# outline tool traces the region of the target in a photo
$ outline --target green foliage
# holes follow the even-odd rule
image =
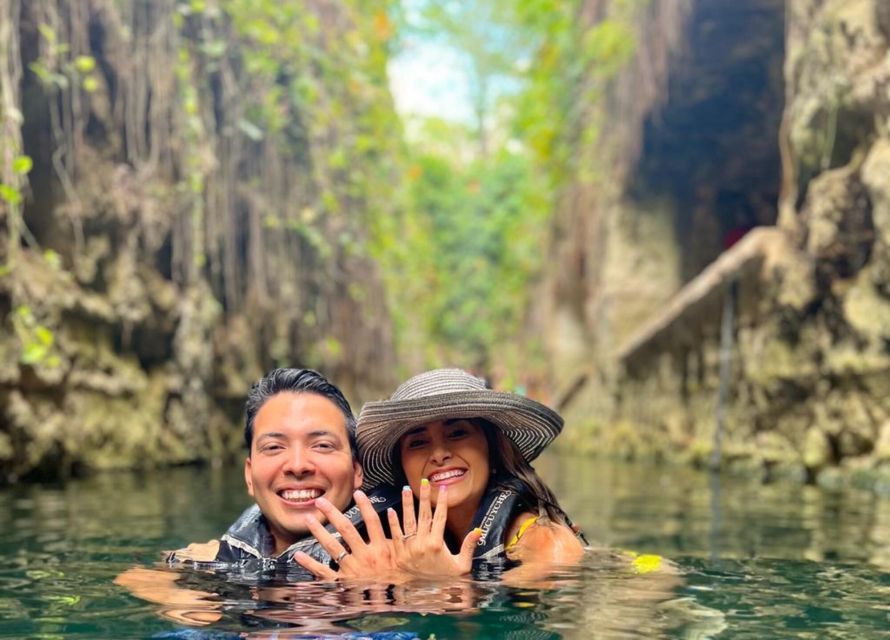
[[[429,118],[422,122],[409,153],[403,216],[378,226],[377,248],[394,294],[393,306],[403,353],[424,349],[426,365],[455,362],[475,367],[504,370],[517,344],[531,342],[523,332],[523,321],[534,302],[533,293],[546,253],[550,215],[555,208],[556,191],[563,182],[588,176],[596,164],[578,155],[579,148],[595,149],[599,134],[598,109],[603,87],[631,59],[636,45],[632,20],[647,0],[623,0],[609,4],[609,16],[592,26],[580,23],[580,0],[474,0],[457,4],[416,0],[404,15],[403,34],[447,45],[463,59],[478,120],[467,126]]]
[[[462,164],[449,149],[461,143],[472,146],[473,134],[456,125],[434,122],[424,130],[429,137],[420,142],[406,176],[408,186],[405,214],[398,227],[388,231],[396,240],[384,246],[384,261],[395,297],[394,306],[401,337],[421,344],[402,344],[403,349],[427,348],[427,364],[457,363],[484,369],[504,360],[500,351],[518,339],[531,290],[531,282],[539,268],[546,238],[546,226],[549,213],[548,188],[526,155],[501,149],[488,158]]]
[[[523,91],[517,100],[515,126],[516,135],[527,141],[542,167],[549,172],[555,186],[570,178],[583,178],[595,169],[590,165],[597,160],[582,154],[581,149],[595,149],[600,134],[598,112],[601,107],[604,87],[631,59],[636,46],[633,24],[649,0],[623,0],[611,3],[608,16],[593,25],[584,25],[577,20],[579,0],[535,0],[519,4],[515,15],[517,28],[523,30],[526,39],[534,44],[534,54],[525,75]]]
[[[25,155],[15,157],[12,163],[12,171],[21,175],[25,175],[29,173],[33,166],[33,161],[29,156]]]
[[[0,197],[9,204],[15,206],[19,205],[23,199],[20,191],[18,188],[4,184],[0,184]]]
[[[316,177],[323,187],[313,205],[341,218],[345,201],[371,203],[384,199],[391,166],[381,160],[395,156],[390,145],[396,140],[398,124],[389,99],[386,72],[386,43],[392,35],[392,26],[387,14],[389,3],[346,3],[337,8],[348,28],[324,31],[321,24],[322,14],[297,3],[281,3],[270,0],[225,0],[222,5],[236,31],[248,44],[242,52],[255,99],[243,119],[238,122],[238,129],[253,142],[270,139],[281,145],[289,144],[289,154],[301,151],[293,145],[294,140],[304,139],[308,131],[309,154],[314,157]]]
[[[62,74],[51,70],[42,60],[38,60],[31,63],[28,67],[32,70],[44,86],[53,86],[60,89],[66,89],[69,84],[68,78]]]
[[[0,198],[13,208],[17,209],[22,202],[22,193],[18,186],[0,183]],[[20,155],[13,158],[10,169],[17,176],[25,176],[30,172],[33,166],[33,161],[28,155]],[[13,212],[14,216],[18,212]]]
[[[43,258],[53,269],[60,270],[62,266],[61,256],[55,251],[50,249],[48,249],[43,252]]]
[[[237,136],[245,159],[255,156],[283,158],[282,169],[295,172],[306,197],[284,210],[260,210],[261,232],[276,240],[285,235],[309,255],[320,279],[343,273],[343,259],[368,252],[367,229],[372,230],[371,250],[383,268],[403,350],[423,349],[430,364],[456,359],[472,366],[493,367],[519,339],[546,248],[549,221],[559,183],[578,174],[571,155],[580,141],[592,148],[598,135],[597,119],[588,115],[604,84],[632,57],[635,34],[627,18],[642,0],[614,0],[608,18],[590,29],[578,21],[580,0],[477,0],[455,3],[416,0],[421,20],[410,28],[457,51],[466,64],[476,121],[470,125],[428,120],[410,148],[402,148],[404,138],[388,93],[386,66],[396,39],[396,19],[409,14],[397,1],[325,3],[280,2],[276,0],[176,0],[173,20],[178,46],[175,126],[182,152],[178,187],[191,217],[192,262],[195,272],[206,267],[204,241],[214,216],[207,192],[213,185],[217,136],[213,99],[206,78],[227,64],[238,80],[238,108],[225,135]],[[94,57],[74,54],[50,25],[40,23],[40,57],[32,62],[31,71],[54,92],[101,90],[103,75]],[[51,358],[52,336],[30,316],[15,314],[24,357],[37,362]],[[318,350],[338,359],[349,350],[333,338],[319,341]],[[0,184],[0,198],[15,207],[22,203],[19,186]],[[299,314],[306,326],[323,325],[325,314],[303,309]],[[20,155],[12,167],[22,177],[32,169],[31,159]],[[364,300],[365,292],[342,282],[354,300]],[[59,262],[57,255],[45,255],[51,265]],[[287,344],[276,352],[286,360]]]
[[[635,37],[628,24],[614,19],[606,19],[582,35],[582,50],[587,60],[592,63],[598,65],[598,73],[603,76],[611,76],[621,68],[629,59],[634,50],[635,44]]]
[[[74,68],[81,74],[86,75],[92,72],[96,66],[96,61],[92,56],[80,55],[75,58],[73,64]]]
[[[19,359],[22,364],[31,365],[36,365],[57,368],[60,364],[59,356],[54,352],[55,336],[51,329],[39,322],[35,317],[30,307],[26,305],[19,305],[11,314],[11,321],[21,348]]]
[[[45,87],[63,91],[72,86],[80,86],[90,94],[99,88],[98,80],[94,73],[97,63],[94,57],[87,55],[70,56],[71,49],[68,44],[60,40],[55,30],[49,24],[41,23],[37,26],[43,40],[43,55],[30,63],[29,68],[38,78]]]

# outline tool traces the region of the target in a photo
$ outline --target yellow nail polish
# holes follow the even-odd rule
[[[478,527],[473,530],[475,534],[481,535],[482,533],[482,529]]]
[[[421,481],[421,485],[424,486],[425,486],[429,485],[429,481],[427,478],[423,478]]]

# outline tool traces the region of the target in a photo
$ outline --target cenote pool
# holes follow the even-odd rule
[[[582,566],[558,572],[546,583],[514,586],[470,581],[448,584],[412,584],[389,588],[367,585],[229,583],[201,574],[170,575],[185,589],[215,594],[159,604],[135,597],[112,582],[116,575],[136,565],[152,566],[160,550],[218,536],[246,505],[241,469],[179,469],[140,474],[110,474],[58,485],[29,485],[0,490],[0,638],[228,638],[372,637],[381,631],[404,632],[402,637],[476,638],[890,638],[890,499],[855,491],[832,493],[791,484],[759,484],[725,476],[717,479],[683,469],[620,464],[591,459],[550,455],[536,465],[593,542],[671,557],[683,574],[678,580],[633,575],[611,562],[607,553],[592,551]]]

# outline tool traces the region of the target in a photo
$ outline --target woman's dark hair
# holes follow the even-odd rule
[[[246,418],[244,436],[249,457],[251,451],[255,417],[265,402],[275,395],[282,392],[303,393],[313,393],[324,397],[331,401],[344,415],[349,443],[353,458],[357,458],[356,429],[356,421],[349,403],[339,388],[326,379],[321,373],[311,369],[279,368],[271,371],[251,387],[245,405]]]
[[[546,517],[553,522],[563,524],[571,528],[573,524],[560,505],[556,496],[534,469],[525,459],[513,441],[503,433],[503,431],[486,420],[477,418],[469,420],[482,430],[488,442],[490,467],[495,477],[517,479],[526,491],[524,497],[528,503],[529,510]]]

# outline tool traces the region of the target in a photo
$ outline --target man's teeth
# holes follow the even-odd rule
[[[299,502],[311,500],[321,496],[323,492],[318,489],[302,489],[298,490],[286,490],[281,492],[280,496],[286,500]]]
[[[442,473],[433,474],[429,477],[431,482],[439,482],[455,477],[461,476],[465,474],[465,470],[449,470],[451,471],[440,472]]]

